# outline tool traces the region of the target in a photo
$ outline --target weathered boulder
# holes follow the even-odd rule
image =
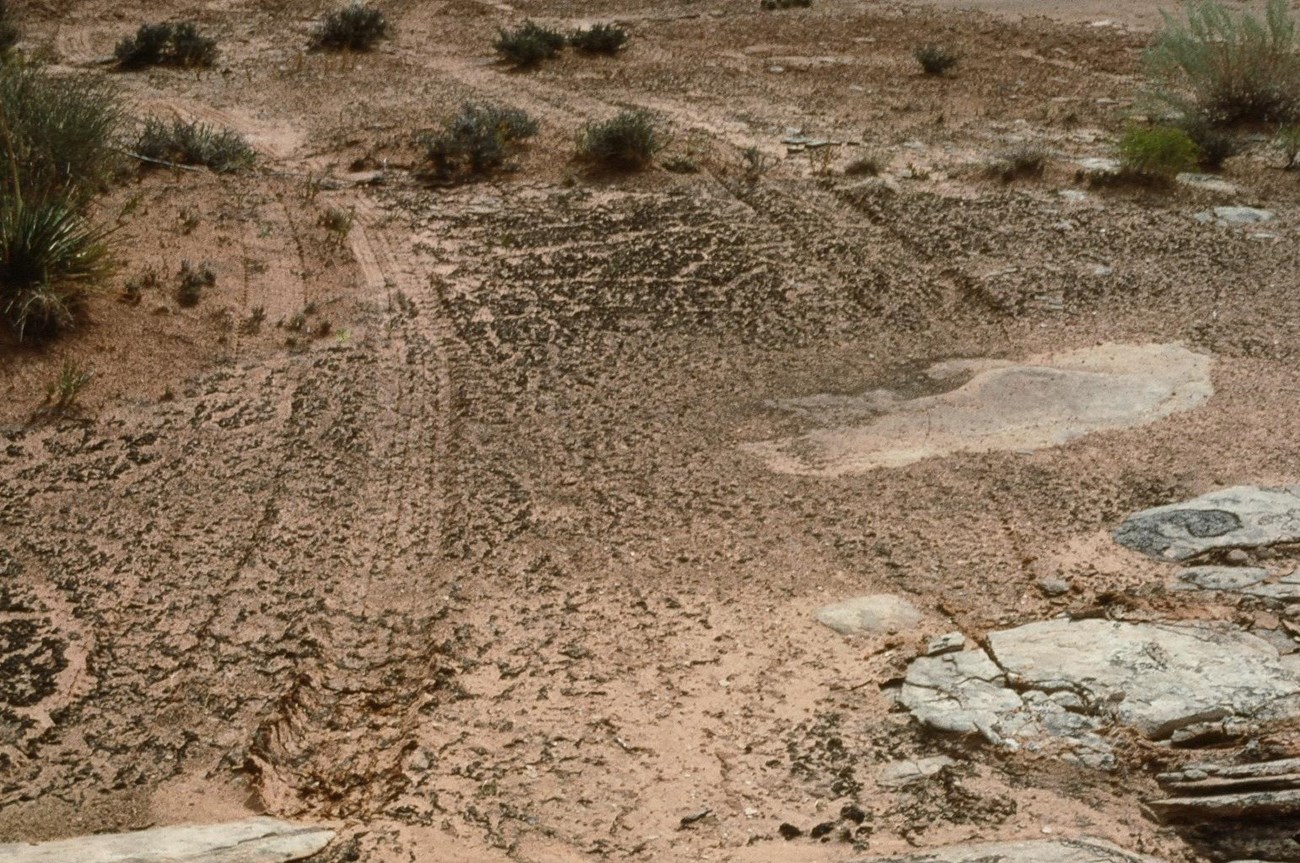
[[[294,824],[268,817],[254,817],[239,821],[202,825],[185,825],[150,829],[126,833],[104,834],[34,844],[24,843],[0,844],[0,863],[159,863],[288,863],[306,858],[322,850],[334,837],[333,830]]]
[[[1035,840],[1013,842],[983,842],[965,843],[929,849],[908,855],[885,858],[866,858],[856,863],[1161,863],[1155,858],[1129,852],[1103,840],[1091,838]]]
[[[1153,557],[1171,560],[1183,560],[1213,549],[1259,547],[1300,539],[1300,486],[1269,488],[1238,486],[1213,492],[1188,501],[1148,509],[1129,516],[1113,534],[1116,542]]]
[[[908,600],[893,594],[872,594],[821,607],[815,614],[817,621],[842,634],[891,634],[909,630],[923,620],[923,614]]]
[[[1300,759],[1291,759],[1230,765],[1205,763],[1190,765],[1178,771],[1161,774],[1156,778],[1169,797],[1148,801],[1149,809],[1163,821],[1174,826],[1184,838],[1217,859],[1248,857],[1279,862],[1300,860],[1300,845],[1294,838],[1300,831]]]

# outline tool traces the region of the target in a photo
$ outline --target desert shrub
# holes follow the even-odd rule
[[[1011,182],[1017,179],[1039,177],[1043,175],[1049,160],[1048,154],[1042,147],[1032,144],[1021,144],[998,154],[985,170],[988,175],[999,178],[1004,182]]]
[[[769,11],[793,8],[807,8],[811,7],[811,0],[761,0],[761,9]]]
[[[1198,163],[1204,169],[1214,171],[1219,170],[1227,159],[1237,154],[1240,150],[1240,145],[1235,135],[1229,130],[1212,124],[1199,117],[1183,118],[1179,126],[1196,144],[1199,152]]]
[[[662,162],[662,167],[671,173],[680,174],[697,174],[701,170],[699,164],[692,158],[685,156],[674,156],[667,159]]]
[[[216,275],[208,264],[202,263],[196,266],[187,260],[182,262],[176,294],[177,303],[183,307],[191,307],[197,305],[200,300],[203,290],[214,286],[216,282]]]
[[[844,175],[849,176],[877,176],[883,172],[886,162],[885,158],[881,153],[870,152],[853,159],[844,169]]]
[[[42,196],[60,193],[84,200],[108,175],[118,158],[112,146],[121,116],[116,93],[106,81],[79,76],[55,76],[36,66],[17,62],[0,65],[0,155],[5,161],[5,170],[0,171],[0,197],[20,191],[29,196]]]
[[[242,136],[232,130],[221,130],[197,121],[189,123],[174,119],[171,123],[152,117],[147,119],[134,145],[134,153],[147,159],[174,164],[205,166],[218,173],[227,173],[251,167],[255,160],[254,152]]]
[[[0,0],[0,62],[2,62],[17,44],[21,37],[21,33],[14,15],[6,0]]]
[[[1290,170],[1300,166],[1300,126],[1284,126],[1279,129],[1276,141],[1279,148],[1287,160],[1284,168]]]
[[[421,139],[435,177],[443,181],[488,173],[501,167],[509,155],[524,141],[538,133],[538,124],[524,111],[491,104],[465,103],[457,114],[445,120],[438,131]]]
[[[959,56],[951,50],[945,47],[933,44],[927,44],[914,49],[913,55],[922,68],[925,74],[931,76],[943,76],[956,66],[959,61]]]
[[[580,133],[578,141],[578,157],[582,160],[611,170],[626,171],[640,170],[650,164],[655,154],[662,146],[653,119],[645,112],[625,111],[610,119],[602,122],[589,123]]]
[[[115,48],[114,57],[122,69],[138,69],[153,66],[174,66],[190,68],[208,67],[215,64],[218,54],[216,40],[202,35],[195,24],[188,22],[175,23],[147,23],[140,26],[134,36],[122,39]]]
[[[519,67],[524,68],[535,66],[543,60],[555,57],[564,46],[567,40],[562,34],[555,30],[543,27],[531,21],[526,21],[523,25],[513,30],[501,29],[493,47],[507,61]]]
[[[0,196],[0,309],[6,322],[20,339],[51,337],[72,324],[79,299],[88,284],[103,277],[107,271],[107,253],[103,232],[91,226],[75,203],[67,197],[58,195],[35,197],[19,193]]]
[[[1192,0],[1186,8],[1186,22],[1165,15],[1164,29],[1146,56],[1147,68],[1153,82],[1155,96],[1183,116],[1199,116],[1215,126],[1256,122],[1285,122],[1300,115],[1300,62],[1295,21],[1291,18],[1286,0],[1269,0],[1263,20],[1248,11],[1231,11],[1215,0]]]
[[[1121,177],[1128,180],[1164,183],[1172,181],[1179,173],[1191,170],[1197,165],[1199,154],[1197,146],[1184,130],[1169,126],[1134,127],[1125,132],[1119,143],[1118,150]]]
[[[379,41],[389,35],[389,25],[383,12],[358,1],[330,14],[313,33],[311,46],[316,49],[359,51],[369,51]]]
[[[625,45],[629,38],[627,32],[618,26],[610,24],[597,24],[589,28],[576,31],[569,36],[568,41],[570,45],[580,52],[591,54],[602,54],[611,55],[615,54]]]

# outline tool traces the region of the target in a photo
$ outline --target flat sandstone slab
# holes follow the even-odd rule
[[[1300,486],[1269,488],[1238,486],[1213,492],[1191,500],[1141,511],[1128,517],[1113,534],[1115,540],[1122,545],[1153,557],[1171,560],[1183,560],[1216,548],[1252,548],[1300,540]]]
[[[995,863],[1094,863],[1161,863],[1155,858],[1128,852],[1104,840],[1088,838],[1079,839],[1033,840],[1014,842],[988,842],[966,843],[931,849],[899,857],[864,859],[856,863]]]
[[[19,843],[0,845],[0,863],[287,863],[308,857],[322,850],[334,837],[333,830],[293,824],[268,817],[255,817],[239,821],[204,825],[184,825],[113,834],[104,834],[35,844]]]
[[[1213,393],[1210,372],[1212,358],[1175,344],[1135,345],[1106,344],[1096,347],[1032,358],[1020,364],[988,364],[963,385],[943,394],[901,401],[865,424],[822,428],[800,436],[744,445],[743,449],[763,459],[772,471],[801,475],[836,476],[905,465],[928,458],[966,452],[1035,450],[1058,445],[1092,432],[1141,426],[1200,405]]]

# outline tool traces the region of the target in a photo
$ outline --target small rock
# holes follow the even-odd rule
[[[883,787],[893,789],[904,787],[913,784],[937,773],[945,767],[956,763],[948,756],[934,756],[913,760],[905,760],[892,762],[883,766],[877,776],[877,783]]]
[[[817,824],[811,829],[809,834],[811,838],[817,839],[830,834],[837,826],[835,822],[827,822]]]
[[[1177,174],[1176,181],[1182,185],[1210,192],[1228,195],[1235,195],[1238,190],[1234,185],[1213,175],[1186,173]]]
[[[935,656],[964,649],[966,642],[964,635],[959,632],[950,632],[932,639],[928,642],[924,656]]]
[[[1196,220],[1204,223],[1213,222],[1222,226],[1250,224],[1255,224],[1272,221],[1276,218],[1275,214],[1271,211],[1264,209],[1240,206],[1220,206],[1207,211],[1203,211],[1193,215]]]
[[[787,822],[781,824],[778,828],[778,832],[781,837],[788,841],[795,839],[802,835],[802,830]]]
[[[1048,576],[1038,580],[1037,585],[1041,592],[1047,596],[1052,597],[1060,596],[1069,592],[1070,588],[1069,583],[1060,577]]]
[[[850,803],[842,807],[840,815],[841,819],[849,821],[855,824],[862,824],[866,819],[866,812],[856,804]]]
[[[915,627],[923,618],[921,612],[904,598],[891,594],[870,594],[823,607],[817,611],[815,617],[822,624],[841,634],[892,634]]]
[[[1196,589],[1226,591],[1240,590],[1265,580],[1268,576],[1267,571],[1260,567],[1220,566],[1207,565],[1185,568],[1176,574],[1180,584],[1177,589]]]
[[[679,829],[684,829],[706,818],[713,813],[711,808],[706,808],[682,817],[680,821]]]
[[[1231,564],[1240,566],[1250,562],[1250,557],[1243,549],[1233,549],[1227,552],[1226,557],[1227,562]]]

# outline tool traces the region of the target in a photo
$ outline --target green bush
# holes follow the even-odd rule
[[[544,60],[556,56],[568,40],[558,31],[543,27],[531,21],[526,21],[523,25],[513,30],[501,29],[494,45],[495,50],[506,60],[518,67],[527,68],[535,66]]]
[[[587,29],[576,31],[570,35],[568,41],[570,45],[580,52],[591,54],[602,54],[611,55],[615,54],[625,45],[629,38],[627,32],[618,26],[610,24],[597,24]]]
[[[915,58],[922,68],[925,74],[931,76],[943,76],[956,66],[959,61],[959,56],[954,52],[942,46],[928,44],[916,48],[913,53]]]
[[[185,123],[176,119],[170,123],[151,117],[146,120],[143,129],[134,144],[134,153],[147,159],[174,164],[205,166],[218,173],[227,173],[251,167],[255,160],[254,152],[243,137],[230,130],[220,130],[200,122]]]
[[[356,0],[348,6],[329,15],[312,35],[311,47],[317,49],[360,51],[370,51],[377,42],[389,35],[390,27],[382,12]]]
[[[811,7],[811,0],[761,0],[761,9],[770,11],[794,8],[807,8]]]
[[[1186,8],[1186,23],[1165,14],[1165,28],[1145,57],[1156,97],[1183,117],[1198,117],[1215,126],[1259,122],[1287,122],[1300,115],[1300,58],[1297,54],[1296,22],[1290,16],[1286,0],[1269,0],[1263,21],[1248,11],[1230,11],[1215,0],[1192,0]]]
[[[34,198],[59,192],[84,200],[107,178],[118,158],[112,146],[122,116],[115,90],[105,80],[79,76],[55,76],[36,66],[18,62],[0,65],[0,154],[5,160],[5,170],[0,172],[0,197],[19,191]]]
[[[1199,117],[1185,118],[1179,125],[1197,145],[1199,152],[1198,160],[1200,167],[1212,171],[1218,171],[1229,158],[1240,153],[1240,145],[1235,135],[1229,130],[1212,124]]]
[[[0,0],[0,61],[3,61],[16,45],[21,37],[21,32],[18,26],[14,15],[8,5],[7,0]]]
[[[1119,143],[1118,150],[1121,176],[1126,179],[1158,183],[1167,183],[1173,180],[1177,174],[1194,169],[1198,162],[1200,154],[1196,144],[1183,129],[1169,126],[1134,127],[1125,132]]]
[[[609,120],[597,123],[589,123],[580,133],[578,141],[578,157],[582,160],[609,169],[621,171],[632,171],[639,170],[649,165],[655,154],[662,146],[652,118],[644,112],[625,111]]]
[[[33,198],[18,194],[0,197],[0,308],[7,323],[20,339],[52,337],[72,324],[76,307],[86,285],[103,277],[108,269],[104,232],[91,226],[71,199],[59,196]]]
[[[138,69],[154,66],[173,66],[189,68],[211,67],[219,57],[216,40],[202,35],[195,24],[189,22],[144,24],[139,27],[135,36],[122,39],[115,48],[114,56],[121,69]]]
[[[507,157],[523,141],[534,136],[538,130],[538,124],[525,111],[488,104],[465,103],[456,115],[444,121],[440,130],[421,139],[434,173],[442,182],[488,173],[503,165]]]

